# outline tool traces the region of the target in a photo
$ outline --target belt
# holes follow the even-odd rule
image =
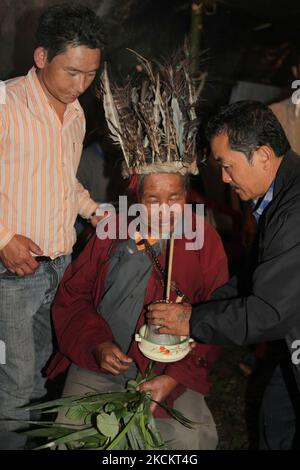
[[[38,262],[49,262],[54,260],[50,257],[46,256],[38,256],[34,258],[36,259],[35,260]]]
[[[60,256],[56,258],[54,258],[54,259],[48,256],[38,256],[34,258],[37,262],[50,262],[55,261],[61,258],[63,257],[61,256]]]

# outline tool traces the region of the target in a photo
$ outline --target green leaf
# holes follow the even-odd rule
[[[66,423],[61,423],[50,421],[40,421],[22,420],[14,420],[17,422],[29,425],[31,424],[31,425],[47,427],[52,428],[53,426],[62,428],[66,428]],[[77,430],[82,428],[82,426],[83,425],[67,423],[69,424],[67,425],[70,429]]]
[[[131,427],[128,430],[127,436],[130,444],[130,448],[133,450],[143,450],[147,447],[145,447],[145,442],[143,438],[143,435],[139,426],[138,422],[135,420]]]
[[[81,405],[76,405],[78,406],[71,406],[68,410],[65,416],[72,421],[80,421],[80,422],[84,421],[87,415],[88,415],[88,411]]]
[[[104,404],[108,402],[114,402],[118,401],[125,402],[131,399],[136,397],[138,392],[108,392],[95,394],[90,392],[82,396],[72,396],[33,405],[23,408],[29,410],[47,410],[46,412],[58,411],[61,407],[65,408],[69,408],[72,406],[79,405],[83,404],[88,405]]]
[[[155,402],[169,413],[171,417],[175,419],[187,428],[192,429],[195,425],[199,425],[203,423],[195,422],[185,417],[182,413],[166,404],[165,402],[159,402],[155,400],[151,399],[151,401]]]
[[[145,449],[150,450],[156,449],[160,449],[164,447],[164,443],[161,437],[159,430],[158,430],[152,413],[150,409],[150,400],[145,397],[144,400],[144,409],[143,413],[139,415],[139,424],[141,432],[143,436],[143,439],[145,443]]]
[[[37,450],[51,448],[55,447],[59,445],[68,444],[75,444],[82,442],[87,437],[94,436],[92,435],[97,435],[98,431],[94,428],[90,427],[82,430],[73,432],[65,436],[55,439],[48,443],[38,447],[34,450]]]
[[[135,391],[138,385],[138,382],[135,380],[129,380],[127,383],[127,389],[129,390],[133,390]]]
[[[107,403],[106,405],[105,403],[104,410],[106,413],[110,413],[116,410],[117,408],[117,404],[113,403]]]
[[[119,423],[114,413],[109,414],[102,412],[97,417],[97,427],[102,434],[113,439],[116,437],[119,431]]]
[[[88,449],[90,448],[94,448],[103,449],[106,444],[108,440],[109,439],[105,436],[101,436],[100,434],[97,434],[97,435],[89,437],[84,439],[84,448]]]
[[[140,392],[136,390],[137,385],[146,381],[150,380],[156,376],[153,372],[154,362],[149,364],[145,378],[139,373],[135,380],[129,381],[126,390],[122,392],[88,393],[82,396],[67,397],[35,405],[29,409],[39,409],[43,413],[65,410],[66,416],[75,423],[66,424],[47,421],[36,422],[36,421],[19,420],[19,422],[41,426],[41,428],[27,431],[23,434],[34,437],[38,436],[52,439],[37,449],[46,449],[64,446],[68,449],[117,450],[138,450],[143,449],[147,450],[162,449],[166,448],[159,432],[154,418],[150,410],[150,403],[153,401],[166,410],[175,419],[185,426],[190,427],[195,424],[200,424],[187,419],[183,414],[163,403],[157,402],[151,399],[149,392]],[[75,424],[78,421],[85,424]]]
[[[148,441],[152,443],[151,444],[152,448],[157,449],[165,449],[166,447],[164,442],[158,429],[157,428],[155,422],[153,426],[153,424],[147,423],[146,428],[148,435]]]
[[[54,427],[49,428],[49,427],[42,428],[30,430],[22,432],[22,434],[24,434],[30,437],[40,437],[51,438],[53,439],[61,437],[71,433],[75,430],[70,428],[64,427],[66,428],[52,426]]]
[[[135,418],[138,413],[138,408],[133,415],[131,417],[124,428],[119,433],[106,449],[107,450],[111,450],[117,448],[120,443],[121,440],[123,440],[125,435],[127,434],[128,430],[134,423]]]
[[[115,410],[114,412],[116,416],[117,419],[119,420],[126,417],[129,413],[127,409],[127,407],[123,406],[124,407]]]
[[[73,396],[69,397],[61,398],[59,399],[50,401],[36,404],[28,407],[25,407],[26,410],[41,410],[49,408],[57,407],[68,407],[75,403],[79,401],[79,400],[78,396]]]

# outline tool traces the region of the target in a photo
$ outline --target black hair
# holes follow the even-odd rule
[[[281,124],[268,106],[258,101],[242,100],[221,108],[220,110],[209,122],[206,129],[206,136],[210,142],[216,136],[224,132],[227,132],[230,147],[234,150],[243,152],[249,161],[251,162],[254,151],[259,147],[263,145],[267,145],[272,148],[276,156],[279,157],[285,154],[290,149],[290,145]]]
[[[57,55],[64,52],[69,45],[74,46],[85,46],[94,49],[102,49],[104,44],[102,25],[100,20],[94,11],[83,5],[77,4],[64,3],[59,5],[54,5],[46,9],[42,14],[39,19],[36,35],[36,47],[42,47],[46,49],[48,53],[48,63]]]

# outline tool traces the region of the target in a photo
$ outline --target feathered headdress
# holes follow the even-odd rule
[[[145,75],[138,85],[130,81],[123,87],[110,83],[106,65],[101,79],[103,103],[109,130],[113,141],[121,147],[124,157],[123,176],[129,176],[135,174],[145,174],[162,172],[187,174],[188,173],[197,174],[198,170],[196,162],[196,138],[198,123],[195,107],[204,81],[204,77],[197,84],[191,79],[188,69],[188,65],[185,59],[171,65],[153,64],[134,51],[129,50],[134,53],[144,69]]]

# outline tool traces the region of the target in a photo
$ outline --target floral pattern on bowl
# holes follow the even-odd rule
[[[154,343],[145,338],[145,334],[147,325],[143,325],[135,336],[135,340],[138,342],[138,346],[140,350],[147,358],[160,362],[175,362],[180,360],[186,356],[190,351],[190,344],[194,340],[185,336],[180,336],[181,339],[179,343],[172,345],[166,345]]]

